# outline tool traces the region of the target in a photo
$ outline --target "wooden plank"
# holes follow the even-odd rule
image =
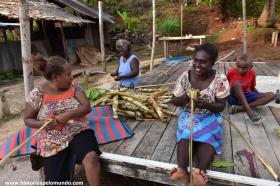
[[[175,63],[171,63],[169,67],[170,68],[165,69],[165,70],[160,72],[160,74],[156,77],[149,81],[149,84],[160,84],[165,82],[167,78],[175,72],[178,68],[177,62],[173,62]]]
[[[261,65],[262,64],[254,63],[253,66],[254,64],[253,68],[256,72],[257,75],[262,75],[262,76],[266,75],[264,71],[262,70]]]
[[[175,82],[183,72],[188,71],[191,67],[190,63],[186,63],[186,64],[183,63],[179,65],[181,66],[177,69],[176,70],[166,81],[166,83],[168,83]]]
[[[258,126],[250,124],[248,121],[248,115],[244,114],[246,119],[245,121],[247,126],[250,137],[251,142],[254,147],[261,157],[263,157],[265,161],[273,167],[276,172],[280,172],[280,166],[278,161],[275,155],[272,147],[268,139],[268,137],[264,128],[263,124],[259,124]],[[270,174],[259,160],[256,161],[259,173],[259,177],[264,179],[273,180],[273,178],[271,174]]]
[[[170,181],[169,177],[165,173],[177,165],[150,160],[149,160],[126,156],[107,153],[103,153],[100,157],[102,162],[105,166],[105,170],[119,174],[137,178],[168,184],[174,185],[175,183]],[[207,171],[207,176],[210,178],[221,179],[250,185],[273,186],[278,186],[279,182],[272,181],[236,175],[232,174],[224,173],[208,170]]]
[[[276,75],[276,74],[269,69],[265,63],[263,64],[257,64],[257,65],[263,73],[267,76]]]
[[[208,36],[206,35],[190,35],[188,36],[189,35],[182,37],[163,37],[159,38],[159,40],[166,41],[172,41],[179,40],[183,39],[181,40],[197,39],[204,39]]]
[[[119,146],[126,140],[124,139],[125,140],[121,140],[109,143],[104,145],[100,145],[99,147],[102,152],[114,153]],[[133,131],[139,123],[141,121],[137,121],[132,119],[129,119],[125,121],[126,125]],[[133,135],[132,138],[134,137]]]
[[[226,74],[231,68],[231,63],[229,63],[225,62],[224,65],[224,70],[223,74]]]
[[[145,84],[151,79],[158,75],[162,69],[165,69],[169,67],[165,64],[162,64],[158,66],[153,69],[152,71],[142,75],[140,78],[141,82],[141,84]]]
[[[277,121],[279,126],[278,127],[280,126],[280,108],[274,107],[270,107],[271,110],[274,116]]]
[[[147,132],[151,127],[153,125],[154,121],[142,121],[136,126],[137,127],[133,130],[134,134],[133,138],[126,139],[117,149],[115,152],[117,154],[131,156],[132,154],[135,150]]]
[[[176,117],[172,117],[169,123],[160,140],[151,158],[153,160],[163,162],[170,162],[171,160],[172,155],[176,146],[176,136],[177,122],[178,118]],[[179,110],[179,108],[177,108],[176,111],[177,113]]]
[[[238,156],[238,151],[245,150],[246,150],[249,152],[251,152],[250,148],[247,145],[243,140],[237,131],[231,126],[232,147],[233,151],[234,162],[235,164],[234,170],[235,174],[239,175],[248,176],[252,176],[250,171],[249,170],[249,165],[247,159],[242,156]],[[242,113],[237,113],[235,114],[231,114],[230,117],[230,121],[232,121],[239,129],[244,136],[249,140],[250,140],[246,124],[244,120],[244,114]],[[258,176],[258,171],[255,160],[254,161],[254,165],[256,169],[256,173]]]
[[[230,124],[224,118],[223,123],[223,134],[222,143],[223,141],[222,148],[222,154],[218,156],[216,156],[215,160],[220,160],[228,162],[232,162],[233,164],[233,157],[232,146],[231,131]],[[214,168],[213,166],[212,170],[214,170],[222,172],[233,173],[233,167],[227,168]],[[223,110],[223,115],[229,118],[228,105],[227,103],[224,112]]]
[[[280,163],[280,154],[279,137],[274,130],[275,128],[279,128],[279,124],[275,117],[273,115],[269,107],[265,106],[264,107],[258,108],[257,111],[265,120],[264,119],[263,124],[264,128],[274,152],[278,160],[278,163]]]
[[[158,67],[157,67],[152,71],[146,74],[144,75],[146,76],[141,76],[141,83],[142,85],[151,84],[150,81],[153,79],[158,79],[161,73],[161,71],[165,71],[166,69],[170,68],[170,65],[166,63],[164,64],[163,64]]]
[[[279,73],[279,69],[277,65],[276,67],[276,65],[272,63],[268,63],[264,66],[267,68],[274,73],[272,74],[277,76]]]
[[[156,84],[154,83],[158,84],[163,83],[167,81],[171,75],[177,74],[177,71],[182,68],[181,65],[175,64],[178,62],[175,62],[173,66],[167,71],[166,70],[167,74],[163,73],[162,74],[160,78],[156,81],[153,79],[151,82],[152,84]],[[178,63],[180,63],[179,61]]]
[[[178,163],[177,158],[177,145],[178,147],[177,142],[173,152],[170,162],[172,164],[177,164]]]
[[[168,125],[169,122],[171,118],[169,118],[168,123],[162,123],[162,122],[158,120],[154,122],[152,127],[150,129],[146,134],[139,145],[138,146],[135,151],[132,155],[134,157],[142,158],[146,159],[150,159],[152,156],[157,146],[159,141],[160,141],[163,134]],[[170,111],[174,112],[176,107],[171,105],[169,105]]]

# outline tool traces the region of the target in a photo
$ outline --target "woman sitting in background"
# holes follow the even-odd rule
[[[130,42],[126,40],[121,39],[116,42],[116,46],[117,50],[121,56],[120,59],[119,65],[116,71],[117,72],[110,74],[114,77],[115,81],[118,81],[118,86],[121,87],[127,87],[132,88],[139,85],[139,79],[140,63],[136,55],[132,54],[131,53],[131,44]]]

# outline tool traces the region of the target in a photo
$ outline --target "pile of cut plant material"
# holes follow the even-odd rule
[[[118,118],[118,116],[123,116],[138,119],[136,120],[155,119],[159,119],[163,122],[167,122],[167,116],[173,115],[176,116],[176,114],[172,112],[167,110],[169,102],[171,101],[172,95],[167,86],[163,88],[140,88],[131,90],[126,88],[121,88],[114,90],[109,90],[94,88],[88,88],[86,94],[89,100],[90,100],[91,106],[99,106],[108,105],[112,106],[114,118]]]

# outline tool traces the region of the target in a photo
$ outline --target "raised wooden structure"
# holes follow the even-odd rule
[[[177,117],[171,117],[166,124],[157,120],[149,121],[137,121],[130,119],[126,119],[125,122],[130,129],[135,133],[132,138],[115,142],[101,146],[101,151],[106,152],[102,158],[107,171],[123,175],[165,184],[176,185],[176,183],[171,182],[163,170],[155,166],[148,166],[144,164],[150,160],[157,162],[160,166],[163,163],[168,163],[167,167],[177,163],[176,150],[176,137]],[[262,124],[256,126],[249,124],[246,120],[246,114],[240,113],[231,115],[225,110],[224,114],[231,119],[255,147],[257,151],[274,169],[280,175],[280,139],[273,130],[280,127],[269,107],[265,106],[256,110],[266,119]],[[215,158],[230,162],[235,162],[234,168],[210,168],[214,171],[252,177],[254,176],[263,180],[257,180],[253,179],[256,185],[279,185],[275,182],[263,183],[267,180],[275,181],[271,175],[257,159],[253,157],[253,164],[249,165],[248,160],[243,154],[248,151],[250,153],[251,151],[236,131],[226,122],[224,122],[223,141],[222,155]],[[175,62],[173,63],[165,63],[160,65],[147,74],[141,77],[142,84],[157,84],[174,82],[183,72],[190,68],[189,62]],[[276,76],[280,70],[280,64],[256,63],[254,67],[258,75],[263,75]],[[219,63],[215,65],[216,70],[222,73],[227,72],[230,67],[234,66],[234,63]],[[108,157],[113,157],[112,154],[128,156],[132,158],[132,163],[126,158],[127,161],[118,159],[113,160]],[[229,185],[234,185],[234,182],[227,182],[215,179],[211,179],[208,185],[217,185],[217,183]],[[175,111],[179,109],[170,104],[170,110]],[[137,163],[134,158],[140,158],[143,164]],[[215,178],[216,172],[211,172],[210,177]],[[247,181],[252,178],[242,178]],[[112,153],[110,156],[106,153]],[[249,182],[241,182],[248,184]]]
[[[199,40],[199,44],[202,44],[203,42],[207,37],[207,35],[185,35],[187,36],[179,37],[163,37],[159,38],[159,40],[164,42],[164,56],[165,58],[168,57],[168,43],[171,41],[193,40]]]

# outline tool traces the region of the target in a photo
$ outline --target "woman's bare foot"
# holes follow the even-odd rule
[[[175,167],[173,168],[169,171],[167,172],[170,177],[171,180],[174,181],[178,181],[186,183],[189,179],[188,174],[187,176],[186,171],[179,167],[175,168]]]
[[[192,173],[193,179],[193,184],[196,185],[204,185],[208,182],[208,178],[204,172],[205,171],[203,171],[199,169],[195,169]]]

